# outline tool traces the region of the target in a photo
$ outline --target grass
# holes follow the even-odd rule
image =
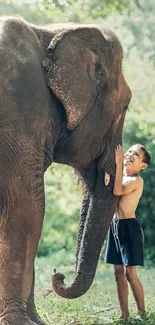
[[[55,266],[54,264],[52,267],[52,260],[56,262],[56,266],[60,264],[60,260],[53,256],[53,258],[41,258],[36,260],[36,302],[38,311],[42,318],[46,321],[48,325],[83,325],[122,324],[122,323],[114,321],[119,317],[119,308],[115,290],[115,284],[112,267],[104,264],[100,262],[97,271],[97,273],[92,286],[84,296],[76,299],[70,300],[59,297],[51,290],[51,286],[50,277]],[[128,321],[123,323],[124,324],[135,324],[155,325],[155,274],[154,269],[138,268],[138,273],[144,288],[147,314],[145,320],[139,321],[135,319],[136,313],[136,307],[130,290],[129,292],[129,299],[130,317]],[[73,272],[74,266],[67,265],[66,253],[61,253],[61,259],[63,261],[64,266],[59,266],[57,271],[62,272],[66,275],[66,283],[71,283],[74,276]]]

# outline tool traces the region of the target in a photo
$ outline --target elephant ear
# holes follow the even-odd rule
[[[59,31],[52,40],[49,46],[45,57],[42,62],[42,64],[45,69],[47,80],[49,86],[62,103],[65,108],[67,116],[67,127],[71,130],[75,128],[84,118],[89,111],[93,106],[99,90],[100,84],[103,80],[104,72],[100,61],[98,47],[104,38],[99,29],[91,27],[92,28],[84,27],[77,27],[74,29]]]

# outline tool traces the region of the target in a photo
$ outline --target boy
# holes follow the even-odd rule
[[[113,193],[117,196],[121,196],[109,230],[105,261],[107,263],[113,264],[116,282],[117,292],[121,313],[119,320],[125,320],[129,316],[128,301],[128,281],[131,287],[138,311],[139,316],[145,312],[144,294],[142,285],[137,275],[136,265],[144,265],[143,248],[143,232],[140,223],[137,221],[135,213],[138,203],[143,191],[143,180],[138,174],[150,164],[150,153],[140,144],[135,144],[123,155],[122,145],[118,145],[115,151],[116,172]],[[124,169],[122,168],[124,164]]]

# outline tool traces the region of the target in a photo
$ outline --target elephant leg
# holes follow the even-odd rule
[[[1,228],[0,249],[0,279],[1,277],[0,286],[0,324],[11,325],[32,325],[36,324],[32,322],[27,315],[26,310],[26,301],[27,295],[24,291],[24,285],[27,292],[29,289],[29,283],[31,283],[31,265],[27,263],[26,254],[26,238],[22,232],[22,226],[21,229],[21,236],[19,235],[19,231],[15,232],[15,228],[14,228],[12,223],[10,221],[10,227],[8,227],[8,232]],[[27,279],[25,279],[25,274],[27,270]],[[12,236],[11,232],[12,230]]]
[[[27,306],[27,314],[32,321],[36,323],[34,324],[41,325],[46,325],[46,324],[40,317],[37,312],[35,303],[34,298],[34,293],[35,277],[35,270],[33,266],[33,277],[31,289],[30,295],[28,299]]]
[[[35,198],[31,200],[25,198],[25,201],[20,208],[16,201],[16,207],[14,206],[9,207],[7,212],[5,210],[6,215],[1,216],[0,233],[0,311],[0,324],[11,325],[36,325],[36,323],[31,320],[27,314],[27,302],[30,295],[33,278],[33,268],[34,260],[41,232],[43,219],[43,201],[36,202]],[[12,218],[11,209],[15,212]]]

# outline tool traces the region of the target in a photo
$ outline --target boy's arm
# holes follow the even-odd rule
[[[118,196],[121,195],[122,195],[123,183],[123,166],[124,158],[122,146],[118,145],[116,149],[115,150],[115,155],[116,171],[114,185],[113,194]]]
[[[115,152],[116,172],[114,184],[113,194],[117,196],[119,196],[130,193],[131,192],[138,189],[142,189],[143,187],[143,182],[142,178],[138,177],[134,177],[130,180],[126,182],[123,185],[123,165],[124,157],[122,147],[119,145],[115,151]]]

